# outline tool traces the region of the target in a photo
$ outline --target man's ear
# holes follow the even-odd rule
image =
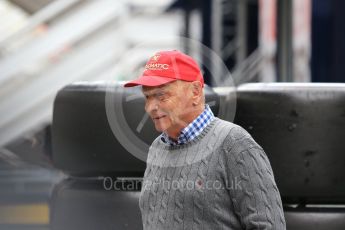
[[[192,87],[193,97],[193,101],[197,103],[198,104],[200,103],[202,94],[202,86],[200,81],[194,81],[191,83]]]

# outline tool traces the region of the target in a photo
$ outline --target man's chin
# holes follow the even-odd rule
[[[165,128],[160,125],[155,125],[155,128],[157,132],[163,132],[167,129]]]
[[[165,132],[170,128],[170,124],[169,122],[161,121],[156,122],[158,121],[154,122],[154,124],[156,131],[161,132]]]

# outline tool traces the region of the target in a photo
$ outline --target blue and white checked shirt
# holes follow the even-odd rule
[[[187,126],[182,130],[177,140],[177,141],[171,139],[164,131],[161,135],[161,140],[165,143],[173,146],[174,145],[182,145],[192,140],[197,137],[210,122],[214,119],[214,115],[210,108],[208,104],[206,104],[203,112]]]

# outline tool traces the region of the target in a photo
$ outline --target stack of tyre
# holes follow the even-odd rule
[[[122,84],[80,83],[67,86],[59,91],[55,99],[52,132],[53,158],[54,166],[64,171],[67,177],[55,186],[51,201],[51,229],[142,229],[141,218],[138,203],[141,186],[141,180],[145,167],[145,157],[150,144],[158,134],[144,112],[144,99],[139,88],[123,89]],[[224,119],[235,122],[245,128],[264,149],[270,160],[278,187],[282,196],[288,230],[328,229],[332,230],[345,229],[345,84],[285,83],[255,83],[243,85],[237,88],[219,89],[206,88],[206,100],[215,114]]]

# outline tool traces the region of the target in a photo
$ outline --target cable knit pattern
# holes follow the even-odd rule
[[[215,118],[195,139],[183,145],[169,146],[161,142],[158,137],[150,147],[139,203],[142,216],[144,230],[161,229],[203,229],[207,230],[224,229],[263,229],[284,230],[286,227],[280,195],[275,182],[271,166],[267,157],[263,150],[244,129],[230,122]]]

